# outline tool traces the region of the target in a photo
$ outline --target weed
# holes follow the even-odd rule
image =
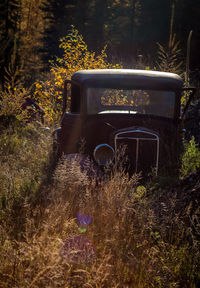
[[[188,144],[187,141],[184,145],[184,152],[182,158],[182,163],[181,170],[180,172],[182,177],[192,172],[195,172],[200,166],[200,152],[198,146],[195,142],[194,137],[192,137]]]
[[[152,193],[147,191],[148,187],[139,185],[137,174],[130,178],[122,171],[116,171],[107,179],[98,186],[93,181],[89,181],[76,162],[72,161],[69,166],[62,158],[54,173],[53,181],[42,186],[46,197],[32,205],[31,195],[37,187],[32,186],[29,181],[24,181],[20,194],[13,201],[10,210],[4,210],[10,221],[1,218],[1,260],[0,264],[1,286],[7,287],[106,287],[195,287],[199,276],[196,270],[199,258],[197,238],[193,232],[184,226],[183,218],[176,211],[177,194],[171,194],[169,198],[165,190],[156,199]],[[22,236],[17,238],[11,231],[15,229]],[[13,223],[17,220],[17,227]],[[196,260],[192,261],[195,254]],[[7,228],[10,222],[10,229]]]

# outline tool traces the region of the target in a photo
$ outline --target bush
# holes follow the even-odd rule
[[[106,47],[101,51],[100,55],[97,56],[94,52],[89,51],[87,46],[83,38],[76,29],[72,25],[72,28],[68,35],[60,40],[60,45],[59,47],[63,49],[64,53],[62,58],[58,58],[56,62],[52,63],[50,72],[48,80],[35,83],[35,92],[34,96],[39,102],[40,107],[45,111],[46,116],[46,120],[51,123],[56,122],[59,118],[61,114],[62,108],[62,96],[64,84],[64,80],[70,79],[73,73],[79,70],[95,69],[116,68],[121,67],[117,64],[113,65],[107,62]],[[70,96],[68,100],[70,101]]]
[[[195,172],[200,166],[200,152],[198,146],[195,142],[195,140],[193,136],[192,138],[189,142],[184,144],[184,152],[182,158],[182,163],[181,170],[180,172],[182,177],[192,172]]]

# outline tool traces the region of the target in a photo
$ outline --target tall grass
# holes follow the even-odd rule
[[[140,186],[138,174],[130,178],[123,171],[115,172],[110,179],[104,181],[97,186],[95,181],[91,181],[75,162],[69,165],[62,159],[55,170],[52,177],[48,179],[47,174],[50,156],[48,153],[50,141],[47,135],[38,132],[38,127],[32,126],[21,127],[10,127],[4,132],[1,142],[1,168],[1,203],[2,207],[0,227],[1,231],[0,236],[1,245],[0,252],[0,287],[7,287],[175,287],[198,287],[199,276],[199,226],[197,218],[199,212],[196,206],[191,209],[191,203],[186,203],[180,213],[180,195],[175,191],[158,188],[154,189]]]
[[[198,192],[200,179],[197,173],[193,181],[190,175],[187,181],[172,189],[154,180],[141,187],[139,175],[128,176],[116,165],[113,173],[107,178],[97,184],[96,179],[92,179],[81,169],[76,160],[67,161],[62,157],[56,168],[52,160],[51,151],[51,135],[49,130],[42,129],[39,123],[26,123],[21,114],[21,103],[25,94],[19,96],[19,104],[16,109],[12,110],[9,105],[2,106],[10,113],[2,112],[0,126],[0,268],[0,287],[6,288],[11,287],[97,287],[135,287],[139,288],[150,287],[199,287],[200,279],[199,205]],[[197,169],[196,161],[199,151],[192,142],[188,145],[183,158],[182,176]],[[169,183],[170,179],[165,179],[164,183]],[[13,91],[9,90],[8,95],[12,95]],[[188,160],[188,154],[194,161]],[[119,154],[119,163],[121,159]]]
[[[47,167],[49,160],[49,155],[51,140],[48,132],[42,132],[39,125],[35,124],[31,124],[27,125],[26,122],[18,120],[14,117],[6,117],[1,117],[0,131],[1,129],[0,144],[0,205],[1,209],[0,216],[1,223],[10,236],[14,237],[15,240],[19,238],[25,224],[27,216],[25,207],[30,203],[37,202],[37,199],[40,187],[46,178],[47,172]]]

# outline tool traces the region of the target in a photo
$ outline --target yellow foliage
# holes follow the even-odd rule
[[[47,120],[51,123],[56,122],[59,118],[61,114],[62,106],[62,97],[64,82],[65,79],[70,79],[74,72],[80,70],[95,69],[99,69],[120,68],[120,65],[118,64],[113,65],[107,62],[106,47],[101,51],[100,55],[96,55],[95,52],[89,51],[87,46],[82,37],[76,29],[72,26],[70,33],[65,37],[61,39],[59,47],[63,49],[64,53],[62,58],[58,58],[56,65],[52,66],[50,72],[50,76],[48,80],[43,82],[35,82],[35,91],[34,96],[39,102],[40,107],[44,110]]]

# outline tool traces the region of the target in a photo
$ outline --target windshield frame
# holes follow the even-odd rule
[[[125,88],[124,90],[130,90],[157,91],[173,92],[174,93],[173,108],[173,113],[169,116],[160,114],[152,113],[143,113],[135,112],[133,109],[129,110],[128,108],[133,106],[126,105],[128,106],[122,106],[116,105],[114,109],[109,109],[112,107],[108,105],[106,110],[99,111],[98,113],[91,113],[89,109],[88,96],[87,92],[88,88],[101,89],[112,89],[121,90],[123,88],[103,87],[85,86],[84,88],[85,108],[85,112],[89,115],[107,114],[113,113],[117,114],[116,110],[119,110],[119,114],[123,114],[138,115],[136,114],[143,115],[147,115],[145,116],[151,115],[159,117],[163,117],[169,119],[177,119],[179,118],[180,110],[180,100],[182,89],[175,90],[171,89],[147,89],[146,86],[143,90],[142,87],[138,89],[134,87],[133,87],[129,89]],[[117,108],[121,108],[122,109],[117,109]],[[123,112],[123,110],[127,110]],[[130,113],[126,112],[130,111]]]

